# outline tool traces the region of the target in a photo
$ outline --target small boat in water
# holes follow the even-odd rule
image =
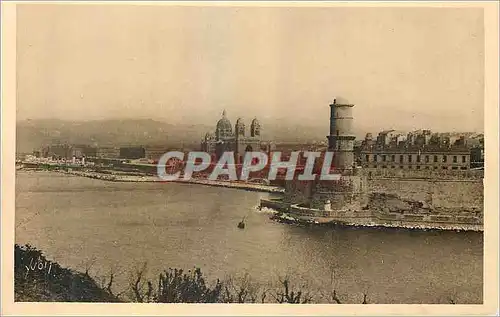
[[[246,218],[243,218],[242,221],[239,222],[237,226],[239,229],[243,229],[245,228],[245,224],[244,219]]]

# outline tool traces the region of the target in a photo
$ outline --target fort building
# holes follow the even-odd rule
[[[383,226],[475,230],[483,230],[483,184],[484,170],[470,170],[470,151],[463,146],[464,140],[460,137],[453,141],[447,137],[439,138],[432,134],[428,130],[403,136],[393,131],[384,131],[374,140],[368,134],[355,156],[354,139],[352,131],[354,119],[353,113],[354,105],[342,98],[336,98],[330,106],[330,132],[327,138],[329,151],[333,151],[333,165],[335,173],[341,174],[340,180],[326,181],[319,180],[303,181],[297,179],[284,181],[285,191],[281,198],[261,199],[261,206],[276,209],[298,219],[326,222],[341,222],[353,225],[378,225]]]
[[[379,133],[375,141],[369,132],[357,150],[357,163],[365,168],[385,168],[414,169],[418,170],[423,169],[446,170],[468,170],[471,166],[471,149],[467,147],[465,136],[461,136],[457,138],[453,139],[449,136],[436,133],[432,134],[430,130],[423,130],[411,132],[406,135],[403,133],[392,130],[387,130]]]

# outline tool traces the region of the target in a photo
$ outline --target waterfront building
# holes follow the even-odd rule
[[[96,150],[96,157],[99,158],[104,158],[115,159],[119,158],[120,154],[120,149],[116,147],[98,147]]]
[[[158,146],[148,146],[150,147],[145,147],[145,158],[151,161],[153,161],[157,162],[163,155],[169,151],[166,147]]]
[[[71,155],[73,160],[76,159],[82,159],[80,158],[84,157],[84,149],[81,147],[72,146],[71,151],[72,155]]]
[[[360,165],[365,168],[397,168],[402,169],[465,170],[470,169],[471,153],[464,136],[454,137],[447,134],[441,134],[433,133],[429,130],[422,130],[411,132],[406,135],[391,130],[387,130],[379,133],[375,141],[372,134],[368,133],[357,151],[357,160]]]
[[[82,145],[81,147],[82,155],[83,157],[92,158],[96,157],[97,155],[97,147],[93,146],[86,145]]]
[[[484,134],[477,134],[470,138],[468,143],[471,147],[471,168],[484,168]]]
[[[72,147],[68,144],[64,143],[65,144],[53,144],[45,146],[43,146],[39,152],[40,152],[40,156],[43,158],[51,158],[56,160],[67,159],[71,159],[73,155]]]
[[[119,152],[119,158],[124,159],[134,159],[145,158],[145,148],[141,146],[129,146],[127,147],[120,147]]]
[[[471,149],[471,168],[484,168],[484,147],[475,147]]]

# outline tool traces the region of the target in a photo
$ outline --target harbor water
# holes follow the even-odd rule
[[[111,269],[119,273],[114,287],[117,293],[127,288],[132,273],[147,261],[147,276],[153,278],[168,267],[190,269],[198,266],[211,279],[242,276],[247,273],[255,283],[265,287],[286,276],[290,277],[293,284],[307,289],[314,293],[327,292],[333,288],[345,302],[360,303],[365,292],[370,303],[449,303],[451,299],[460,304],[482,302],[483,250],[483,234],[479,232],[429,231],[416,231],[399,229],[300,227],[270,221],[268,211],[260,211],[256,208],[261,198],[269,198],[272,194],[192,184],[168,183],[119,183],[49,172],[16,171],[16,244],[30,244],[43,250],[48,259],[75,270],[84,271],[88,268],[91,275],[97,278],[108,275]],[[245,230],[238,229],[237,224],[245,216]]]

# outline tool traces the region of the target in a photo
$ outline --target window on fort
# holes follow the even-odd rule
[[[434,166],[434,169],[438,169],[438,167],[436,166]]]
[[[457,156],[453,156],[453,163],[457,163]]]
[[[377,162],[377,155],[373,155],[373,161],[376,162]]]
[[[466,161],[466,156],[462,156],[462,163],[465,163]]]
[[[386,160],[386,155],[383,155],[382,157],[382,161],[385,162]]]
[[[420,166],[416,166],[416,169],[420,169],[421,167]]]
[[[402,168],[403,170],[403,166],[399,166],[401,170]]]
[[[452,168],[453,170],[457,170],[459,168],[457,166],[453,166]]]
[[[369,155],[367,155],[365,156],[366,162],[369,162]]]
[[[403,163],[403,155],[400,155],[399,159],[400,163]]]
[[[430,159],[429,161],[429,157],[427,154],[425,157],[425,162],[428,163],[429,163]]]
[[[445,155],[443,155],[442,160],[443,163],[446,163],[447,161],[447,156]]]
[[[412,160],[412,155],[408,155],[408,162],[410,162],[411,164]]]
[[[382,166],[382,168],[387,168],[387,166]]]
[[[412,168],[411,164],[410,166],[408,166],[409,169],[413,169]]]
[[[391,166],[391,168],[395,168],[395,166]]]
[[[444,170],[449,169],[445,166],[443,166],[442,169]]]
[[[429,166],[425,166],[425,169],[429,169]]]
[[[392,155],[391,158],[392,162],[395,162],[395,155]]]
[[[466,170],[468,168],[466,167],[461,167],[462,170]]]
[[[437,162],[438,160],[438,158],[435,154],[434,158],[434,162]]]
[[[421,156],[419,155],[417,155],[416,160],[417,162],[421,162]]]

